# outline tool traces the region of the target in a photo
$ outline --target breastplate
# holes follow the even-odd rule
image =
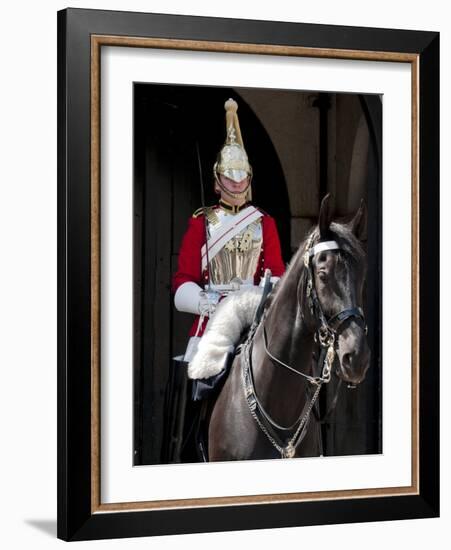
[[[253,278],[258,265],[258,261],[262,247],[263,237],[261,218],[252,223],[228,241],[215,257],[210,260],[210,270],[211,282],[214,284],[228,284],[233,279],[238,277],[243,281],[253,282]],[[209,237],[214,237],[214,234],[220,229],[222,224],[230,221],[230,217],[234,215],[221,209],[210,209],[207,213],[207,224]]]

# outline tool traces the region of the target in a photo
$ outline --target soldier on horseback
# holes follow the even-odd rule
[[[366,339],[366,325],[363,309],[363,291],[367,259],[359,241],[360,227],[365,216],[364,203],[349,224],[333,223],[328,194],[322,201],[317,225],[300,245],[263,315],[261,279],[268,269],[277,278],[285,272],[275,220],[250,202],[252,171],[243,145],[236,112],[236,103],[230,100],[225,104],[227,136],[214,167],[215,189],[220,196],[219,205],[201,209],[193,215],[181,246],[178,269],[173,281],[176,309],[197,314],[185,359],[189,364],[188,375],[193,381],[193,400],[203,400],[197,425],[196,446],[203,460],[237,460],[261,458],[288,458],[323,454],[317,413],[312,416],[322,386],[330,381],[332,372],[352,388],[363,380],[370,363],[370,352]],[[234,349],[245,329],[251,327],[239,353]],[[218,392],[217,399],[205,400],[213,390]],[[338,397],[338,384],[332,409]],[[255,380],[260,388],[258,398]]]
[[[222,298],[239,293],[245,289],[250,290],[249,296],[261,296],[261,290],[257,291],[266,270],[270,270],[274,283],[285,271],[276,224],[273,217],[251,203],[252,195],[251,191],[252,171],[243,143],[237,113],[238,104],[230,98],[225,104],[226,118],[226,140],[218,155],[213,168],[215,192],[220,196],[217,205],[199,208],[191,217],[180,247],[177,271],[174,275],[172,285],[175,307],[180,311],[195,314],[196,318],[190,331],[190,340],[183,360],[190,362],[196,353],[200,339]],[[193,399],[201,399],[203,395],[202,385],[195,385]],[[209,378],[209,372],[196,373],[191,370],[189,374],[191,378]],[[240,309],[248,311],[247,303],[245,299]]]

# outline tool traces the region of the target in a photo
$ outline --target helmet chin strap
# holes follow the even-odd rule
[[[234,192],[227,189],[220,181],[220,180],[215,172],[215,178],[216,182],[222,191],[230,197],[234,199],[245,199],[249,188],[251,184],[251,177],[249,177],[249,182],[244,191],[240,192]]]

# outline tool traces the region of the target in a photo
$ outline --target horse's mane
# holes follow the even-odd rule
[[[268,301],[267,308],[271,305],[279,292],[287,285],[295,283],[301,292],[301,307],[304,299],[308,276],[308,271],[305,266],[303,258],[309,241],[311,238],[311,245],[317,244],[321,239],[318,225],[312,227],[303,240],[289,262],[286,270],[278,282]],[[365,259],[366,255],[361,243],[352,231],[348,225],[337,222],[332,222],[329,229],[330,234],[326,240],[335,240],[339,245],[341,250],[345,251],[354,262],[361,265],[365,265]]]

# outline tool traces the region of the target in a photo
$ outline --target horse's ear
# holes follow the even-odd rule
[[[359,208],[356,213],[352,219],[348,224],[349,228],[359,240],[366,240],[367,234],[367,211],[366,204],[362,198]]]
[[[318,225],[321,239],[328,238],[330,230],[330,225],[332,221],[332,208],[330,198],[330,193],[328,193],[322,200],[320,208],[319,219]]]

